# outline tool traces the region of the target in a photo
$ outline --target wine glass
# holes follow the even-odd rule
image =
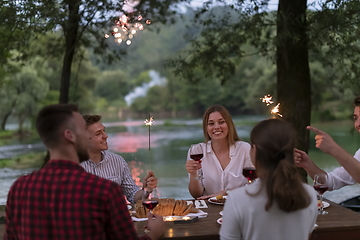
[[[203,157],[203,149],[201,145],[199,144],[193,144],[195,145],[191,145],[190,150],[190,158],[196,161],[200,161]],[[203,179],[203,177],[199,168],[197,171],[197,178],[196,176],[195,180],[199,180]]]
[[[142,203],[145,208],[149,209],[150,213],[152,213],[152,210],[158,205],[159,201],[159,200],[156,188],[150,193],[144,189],[144,191],[142,199]]]
[[[314,186],[313,184],[314,189],[318,192],[318,194],[320,197],[320,209],[318,214],[325,215],[329,213],[325,211],[323,209],[322,199],[323,201],[323,194],[328,190],[327,179],[327,174],[325,173],[319,173],[314,175]]]
[[[242,173],[244,177],[248,180],[248,184],[250,184],[254,182],[257,177],[256,170],[252,163],[251,162],[250,158],[247,158],[246,161],[245,165],[244,165]]]

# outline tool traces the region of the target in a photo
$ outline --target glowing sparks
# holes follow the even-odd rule
[[[148,126],[152,126],[152,124],[154,121],[152,116],[148,118],[150,119],[148,120],[147,118],[144,122],[147,127]]]
[[[280,110],[279,109],[280,103],[278,103],[271,111],[272,114],[276,114],[281,117],[283,116],[279,113]]]
[[[267,104],[265,105],[268,106],[274,103],[272,100],[272,97],[270,94],[266,95],[262,98],[259,98],[263,100],[261,101]],[[269,112],[274,115],[278,115],[279,117],[283,117],[281,113],[280,115],[280,103],[279,103]]]
[[[115,26],[112,28],[111,35],[115,38],[115,42],[120,43],[124,42],[128,45],[132,44],[132,43],[131,39],[140,31],[144,30],[143,20],[144,21],[144,20],[142,15],[138,12],[134,11],[135,12],[127,12],[120,17],[115,22]],[[147,24],[151,24],[151,20],[147,19],[145,22]],[[110,34],[105,34],[105,38],[109,38]],[[122,34],[119,34],[121,30]]]
[[[266,106],[268,106],[272,104],[273,103],[272,98],[273,97],[269,94],[267,95],[265,95],[264,98],[259,98],[263,100],[261,101],[266,103]]]

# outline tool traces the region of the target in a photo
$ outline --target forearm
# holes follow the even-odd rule
[[[318,166],[311,161],[310,161],[307,167],[304,167],[304,168],[309,176],[313,179],[314,179],[314,175],[317,174],[322,173],[326,174],[326,172],[318,167]]]
[[[338,146],[332,150],[330,154],[331,155],[336,158],[336,159],[346,170],[352,177],[356,182],[360,183],[360,162],[357,161],[353,156],[348,153],[342,148],[339,146]]]
[[[200,180],[195,180],[196,175],[194,176],[190,176],[190,180],[188,188],[191,195],[195,198],[197,198],[203,195],[204,190],[202,185],[201,184]]]

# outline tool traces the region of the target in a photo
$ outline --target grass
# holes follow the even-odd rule
[[[43,152],[39,153],[30,153],[22,155],[9,159],[0,160],[0,168],[6,168],[4,167],[10,168],[17,169],[36,168],[42,166],[44,157],[45,157],[46,153],[47,152]]]

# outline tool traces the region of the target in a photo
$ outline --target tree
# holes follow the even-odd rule
[[[309,147],[309,131],[304,130],[310,125],[311,113],[311,91],[310,74],[308,54],[308,38],[306,32],[307,27],[306,6],[307,0],[296,0],[290,1],[284,0],[280,0],[277,15],[277,42],[276,46],[277,84],[277,99],[281,104],[281,112],[284,119],[292,124],[297,133],[297,148],[307,151]]]

